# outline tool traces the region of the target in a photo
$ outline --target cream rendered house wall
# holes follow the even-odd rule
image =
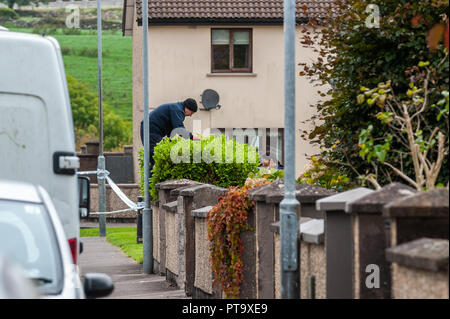
[[[194,133],[203,133],[206,128],[284,128],[284,98],[283,83],[284,79],[283,26],[250,26],[253,31],[253,74],[211,74],[211,26],[149,26],[149,104],[151,109],[165,103],[181,101],[189,97],[196,99],[201,109],[201,93],[206,89],[213,89],[219,93],[221,110],[199,111],[192,117],[185,120],[185,127],[192,131],[194,127],[194,121],[201,120],[196,123]],[[319,151],[300,137],[302,130],[306,128],[302,121],[311,118],[315,109],[311,107],[319,98],[317,91],[307,79],[297,76],[296,81],[296,176],[300,174],[308,161],[305,154],[311,156]],[[142,72],[142,28],[135,23],[133,30],[133,132],[135,155],[142,146],[139,131],[143,113]],[[296,63],[313,61],[314,53],[311,48],[305,49],[300,44],[300,26],[297,31]],[[237,26],[217,25],[213,28]],[[137,156],[135,156],[135,164],[138,169]],[[297,74],[301,71],[298,66]],[[137,173],[136,180],[140,179]]]

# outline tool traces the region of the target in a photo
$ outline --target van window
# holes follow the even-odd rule
[[[43,294],[57,294],[61,292],[63,281],[63,272],[61,258],[56,236],[48,213],[43,205],[34,203],[4,200],[0,200],[0,254],[22,267],[26,275],[33,281]]]

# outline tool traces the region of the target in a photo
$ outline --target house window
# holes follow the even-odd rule
[[[211,48],[212,54],[212,72],[252,72],[252,61],[251,57],[252,53],[252,29],[212,29],[211,32],[212,44]]]

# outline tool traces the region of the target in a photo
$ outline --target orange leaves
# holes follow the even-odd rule
[[[421,24],[422,23],[421,19],[422,21],[422,15],[418,14],[420,15],[417,15],[411,19],[411,23],[413,26],[417,26]]]
[[[448,52],[450,50],[449,47],[449,23],[447,22],[446,32],[445,30],[444,35],[444,45],[446,48]]]
[[[440,23],[435,25],[429,30],[427,38],[427,44],[429,49],[432,50],[436,50],[439,43],[442,39],[444,37],[444,33],[447,32],[447,40],[448,38],[448,23],[447,26],[447,30],[445,31],[446,28],[444,24]],[[447,50],[448,48],[448,39],[447,41]]]
[[[449,52],[449,25],[448,18],[446,18],[443,23],[438,23],[433,26],[428,32],[426,41],[427,45],[430,50],[436,50],[442,39],[444,46]],[[418,14],[411,19],[411,24],[414,26],[418,26],[423,23],[423,19],[422,15]]]

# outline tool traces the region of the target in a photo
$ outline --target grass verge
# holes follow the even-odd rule
[[[140,264],[144,263],[143,262],[143,244],[136,244],[136,227],[114,227],[108,228],[107,226],[106,231],[106,238],[108,242],[115,246],[120,247],[123,252],[130,257]],[[80,237],[99,237],[99,228],[81,228],[80,231]]]

